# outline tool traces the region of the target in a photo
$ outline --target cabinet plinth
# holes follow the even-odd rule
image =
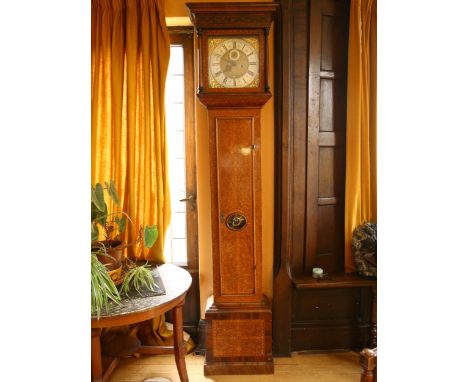
[[[274,370],[272,352],[272,311],[266,299],[263,295],[262,302],[254,304],[235,304],[211,305],[205,314],[206,326],[206,355],[204,369],[205,375],[228,374],[272,374]]]

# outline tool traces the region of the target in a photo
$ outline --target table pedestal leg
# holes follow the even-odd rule
[[[91,331],[92,338],[91,339],[91,358],[92,378],[92,382],[102,382],[102,367],[101,354],[100,341],[100,337],[102,330],[101,328],[92,328]]]
[[[189,382],[186,366],[185,360],[186,350],[186,344],[183,337],[183,317],[182,312],[183,304],[180,304],[175,307],[173,312],[174,328],[174,346],[175,360],[178,372],[181,382]]]

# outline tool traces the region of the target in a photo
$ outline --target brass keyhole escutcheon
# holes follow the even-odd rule
[[[242,214],[238,213],[233,213],[229,215],[228,216],[226,220],[226,226],[231,230],[235,231],[239,231],[243,229],[246,225],[247,221],[246,217]]]

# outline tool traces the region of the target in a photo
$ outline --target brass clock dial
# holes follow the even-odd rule
[[[211,38],[208,40],[209,48],[209,59],[208,63],[209,71],[209,86],[212,88],[247,88],[258,87],[259,83],[259,61],[258,38],[254,37],[237,37],[235,38]]]

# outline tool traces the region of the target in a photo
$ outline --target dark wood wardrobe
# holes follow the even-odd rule
[[[275,170],[276,174],[275,239],[273,321],[273,351],[275,355],[288,355],[293,351],[307,350],[358,349],[373,345],[376,340],[375,281],[344,273],[344,252],[343,243],[346,143],[347,57],[349,13],[349,0],[281,0],[281,17],[276,29],[276,60],[275,64],[276,104]],[[328,275],[321,281],[312,278],[312,267],[321,267]]]

